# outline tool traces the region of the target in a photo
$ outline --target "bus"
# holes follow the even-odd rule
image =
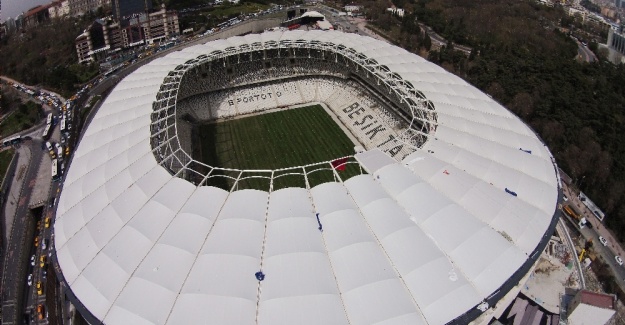
[[[52,181],[58,181],[60,178],[60,174],[58,161],[57,159],[53,159],[52,162],[51,173],[52,177]]]
[[[60,144],[56,149],[57,149],[57,158],[60,160],[62,160],[64,151],[63,152],[63,148]]]
[[[47,116],[46,124],[47,123],[49,126],[52,122],[53,114],[51,113],[50,112]]]
[[[43,132],[42,137],[44,140],[48,140],[52,132],[51,125],[52,124],[47,124]]]
[[[11,138],[9,138],[3,141],[3,146],[6,147],[12,146],[17,144],[21,143],[22,140],[21,135],[16,136]]]
[[[65,119],[61,119],[60,126],[60,131],[63,132],[66,130],[66,121]]]
[[[159,45],[159,50],[165,50],[170,48],[174,46],[176,44],[172,41],[165,43],[161,43],[160,47]]]

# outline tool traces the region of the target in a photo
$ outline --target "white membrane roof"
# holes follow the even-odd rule
[[[63,277],[82,305],[96,318],[107,324],[443,324],[467,313],[499,289],[528,259],[547,230],[557,205],[558,185],[550,152],[531,130],[514,115],[465,81],[429,62],[402,49],[368,37],[337,32],[295,31],[246,35],[187,48],[155,60],[123,79],[106,99],[89,126],[77,149],[63,185],[54,227],[56,255]],[[435,105],[438,127],[423,147],[398,163],[376,149],[355,156],[369,173],[345,181],[321,184],[311,189],[291,188],[274,191],[241,190],[229,192],[213,187],[198,187],[169,173],[155,160],[150,143],[150,115],[159,87],[169,72],[189,59],[240,44],[284,40],[322,41],[342,44],[389,68],[422,92]],[[259,282],[254,274],[262,269],[266,277]]]

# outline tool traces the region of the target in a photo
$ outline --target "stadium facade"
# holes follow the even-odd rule
[[[64,182],[54,227],[55,264],[77,307],[91,324],[467,324],[501,299],[528,273],[547,243],[555,227],[560,189],[554,158],[533,131],[509,111],[466,82],[419,57],[387,43],[360,35],[317,31],[279,31],[230,38],[190,47],[150,62],[122,80],[104,102],[81,139]],[[266,178],[272,185],[277,171],[226,170],[197,161],[189,149],[189,135],[181,115],[200,120],[224,119],[311,101],[324,103],[355,136],[366,149],[349,160],[362,167],[363,174],[343,180],[331,162],[310,162],[333,172],[336,180],[307,188],[241,189],[236,184],[248,175]],[[211,186],[211,177],[227,177],[233,185],[229,190]],[[349,114],[371,117],[367,128],[350,120]]]

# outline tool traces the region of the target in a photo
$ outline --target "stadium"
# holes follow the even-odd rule
[[[553,232],[557,218],[556,206],[561,192],[554,158],[538,136],[513,114],[468,83],[416,55],[382,41],[363,36],[331,31],[276,31],[228,38],[190,47],[151,61],[123,79],[106,99],[81,138],[63,185],[54,227],[55,261],[59,276],[82,315],[94,324],[467,324],[492,307],[516,286],[530,271]],[[261,146],[271,140],[278,144],[278,149]],[[256,160],[249,163],[244,156],[251,151]]]

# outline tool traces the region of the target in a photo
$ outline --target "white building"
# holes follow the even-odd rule
[[[64,17],[69,15],[70,11],[69,0],[57,0],[52,2],[52,6],[48,9],[50,17],[51,18],[59,18]]]
[[[363,6],[359,5],[350,4],[345,6],[344,9],[347,12],[357,12],[361,10]]]
[[[607,323],[615,313],[616,303],[616,296],[607,294],[597,293],[585,290],[580,290],[569,304],[568,312],[569,312],[568,320],[570,325],[602,325]]]
[[[388,8],[387,7],[387,11],[391,12],[391,13],[396,15],[400,17],[403,17],[405,13],[405,10],[400,8],[392,7]]]
[[[88,12],[97,10],[100,6],[101,7],[111,6],[111,0],[67,0],[69,3],[69,12],[70,16],[78,16],[83,15]]]

